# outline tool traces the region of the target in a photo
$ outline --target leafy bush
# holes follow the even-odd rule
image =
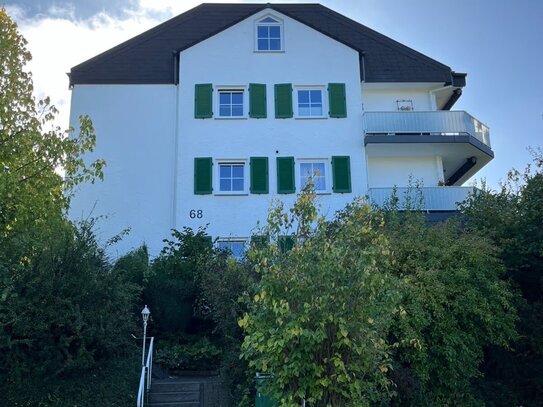
[[[257,291],[249,306],[249,310],[239,322],[246,332],[241,355],[259,372],[272,373],[274,377],[264,389],[283,406],[299,406],[304,398],[311,406],[367,405],[386,401],[393,394],[388,373],[391,367],[391,344],[386,338],[398,306],[399,294],[396,278],[388,272],[391,258],[391,249],[385,236],[382,218],[361,200],[354,201],[348,217],[340,217],[332,224],[317,216],[317,209],[314,205],[315,195],[306,188],[288,214],[279,203],[270,211],[268,225],[261,234],[271,236],[271,242],[266,248],[253,248],[248,254],[255,269],[261,276]],[[278,243],[280,236],[294,234],[297,238],[292,250],[284,252]]]
[[[0,304],[0,341],[2,365],[22,374],[59,374],[93,366],[96,362],[124,352],[129,343],[134,321],[131,310],[137,296],[138,288],[124,279],[122,275],[112,272],[103,250],[98,244],[92,232],[90,224],[83,224],[77,229],[66,223],[64,228],[56,230],[46,246],[40,248],[28,262],[17,267],[6,266],[3,283]]]
[[[163,333],[187,332],[193,319],[193,306],[198,294],[198,276],[207,263],[207,258],[212,252],[211,244],[205,233],[205,229],[201,229],[196,232],[189,228],[185,228],[181,231],[173,230],[172,235],[173,239],[164,241],[166,245],[159,256],[152,262],[148,280],[144,293],[145,300],[152,308],[152,319]]]
[[[194,342],[185,344],[173,344],[162,341],[156,353],[155,361],[163,367],[172,370],[177,370],[206,371],[218,368],[220,357],[222,352],[220,348],[212,343],[207,338],[203,337]]]

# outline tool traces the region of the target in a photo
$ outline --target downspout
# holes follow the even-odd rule
[[[173,161],[174,165],[173,176],[173,182],[172,189],[173,193],[172,202],[172,212],[171,217],[172,223],[171,228],[176,230],[177,222],[177,218],[176,214],[177,210],[177,197],[178,159],[179,135],[179,56],[180,58],[179,52],[173,52],[174,66],[173,80],[175,87],[175,118],[174,123],[175,127],[174,132],[174,144],[173,155],[174,153]]]

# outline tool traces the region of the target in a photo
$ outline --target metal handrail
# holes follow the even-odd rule
[[[144,407],[146,389],[148,394],[151,387],[152,375],[153,352],[154,344],[154,337],[151,337],[148,352],[147,358],[145,366],[142,366],[140,377],[138,392],[137,401],[137,407]]]

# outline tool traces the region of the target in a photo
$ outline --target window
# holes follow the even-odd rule
[[[244,117],[244,89],[218,89],[219,101],[219,117],[227,118],[230,117],[234,118],[237,117]]]
[[[231,255],[237,259],[241,259],[245,252],[245,247],[246,241],[244,240],[226,239],[228,240],[219,240],[217,243],[217,247],[221,250],[228,251]]]
[[[328,192],[328,181],[327,179],[328,175],[327,162],[323,160],[308,161],[299,161],[299,180],[300,190],[305,187],[307,183],[309,178],[311,178],[314,184],[315,192],[320,193],[324,193]]]
[[[282,51],[282,23],[277,19],[268,16],[258,21],[256,25],[256,50],[268,52],[272,51]]]
[[[220,193],[235,194],[241,194],[246,193],[245,162],[219,162],[219,189]]]
[[[296,93],[297,97],[297,113],[298,117],[324,117],[323,98],[323,89],[297,89]]]

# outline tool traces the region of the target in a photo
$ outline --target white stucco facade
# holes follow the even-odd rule
[[[375,144],[365,146],[364,113],[410,111],[435,111],[449,90],[441,83],[365,83],[361,78],[361,56],[358,51],[300,22],[273,10],[265,9],[180,52],[177,68],[178,84],[164,85],[133,84],[117,85],[95,85],[75,84],[72,90],[71,125],[76,128],[78,115],[88,114],[94,122],[97,136],[97,149],[88,159],[102,158],[107,162],[104,181],[81,186],[72,203],[70,215],[75,220],[105,216],[98,224],[99,237],[104,241],[129,227],[131,232],[110,251],[117,256],[146,243],[152,255],[158,254],[171,229],[207,227],[207,234],[220,239],[249,240],[258,222],[265,222],[272,201],[278,199],[291,206],[303,186],[300,171],[302,163],[319,163],[324,189],[317,196],[322,213],[330,217],[354,198],[368,194],[368,189],[408,185],[410,179],[421,181],[424,186],[435,187],[444,181],[444,164],[449,165],[450,157],[443,154],[446,144]],[[279,52],[256,52],[256,24],[268,15],[281,24],[282,46]],[[298,89],[321,90],[323,117],[309,118],[299,116]],[[250,193],[250,157],[266,157],[268,161],[268,192],[263,194]],[[220,118],[219,91],[228,89],[243,94],[243,116],[234,118]],[[350,166],[350,192],[335,192],[332,187],[332,156],[348,157]],[[232,193],[221,191],[220,164],[231,163],[243,168],[243,190]],[[294,157],[295,193],[278,193],[277,158]],[[211,158],[213,191],[202,195],[195,192],[195,159]],[[328,84],[344,84],[347,117],[333,118],[328,114]],[[276,118],[275,88],[277,84],[292,84],[293,118]],[[195,118],[195,86],[211,83],[213,116],[206,118]],[[249,117],[249,84],[266,85],[266,118]],[[454,156],[466,155],[462,150]]]

